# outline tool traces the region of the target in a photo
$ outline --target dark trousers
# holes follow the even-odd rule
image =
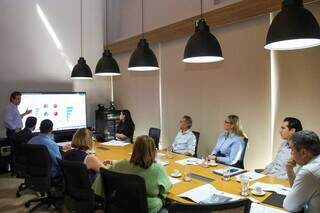
[[[9,137],[13,136],[15,132],[15,130],[13,130],[6,128],[6,136]]]

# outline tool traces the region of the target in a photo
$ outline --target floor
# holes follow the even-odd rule
[[[16,191],[18,187],[23,181],[22,179],[18,179],[14,177],[11,177],[10,173],[3,173],[1,174],[0,175],[0,212],[10,213],[23,212],[28,212],[28,208],[24,208],[24,203],[29,200],[37,197],[37,196],[34,192],[26,190],[25,191],[21,193],[21,197],[17,198],[16,197]],[[33,212],[38,213],[58,212],[53,208],[46,209],[46,207],[42,207]],[[30,206],[32,209],[32,206],[37,204],[33,204]]]

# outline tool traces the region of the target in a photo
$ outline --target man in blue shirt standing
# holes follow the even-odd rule
[[[36,144],[45,145],[47,148],[50,156],[51,162],[51,177],[54,177],[59,176],[59,171],[58,167],[57,158],[60,159],[62,158],[59,149],[58,145],[55,142],[52,135],[53,125],[52,121],[48,119],[46,119],[41,122],[40,127],[40,134],[30,139],[31,140],[27,143],[30,144]]]
[[[33,111],[28,109],[22,114],[20,114],[20,113],[17,106],[20,104],[21,100],[21,93],[16,91],[10,94],[10,102],[7,106],[5,110],[4,123],[4,125],[6,129],[6,133],[7,137],[8,137],[12,136],[15,132],[19,132],[22,128],[23,125],[22,120],[23,117],[31,113]]]

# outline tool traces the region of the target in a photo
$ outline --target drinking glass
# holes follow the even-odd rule
[[[172,159],[173,158],[172,151],[172,147],[168,147],[166,151],[166,156],[168,159]]]
[[[190,173],[190,169],[186,164],[184,168],[184,173],[183,180],[187,182],[191,181]]]
[[[240,195],[244,196],[248,196],[249,194],[249,179],[248,177],[244,175],[240,175],[241,190]]]
[[[230,179],[230,167],[225,167],[225,169],[223,171],[223,180],[225,181],[229,181]]]

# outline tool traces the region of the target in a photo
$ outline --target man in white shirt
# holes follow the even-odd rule
[[[287,179],[286,164],[290,157],[290,153],[291,151],[289,147],[289,142],[291,138],[294,133],[302,130],[302,126],[300,120],[296,118],[292,117],[286,117],[283,121],[280,132],[281,137],[284,141],[282,142],[274,159],[264,170],[262,173],[268,175],[283,179]]]
[[[179,128],[180,130],[176,136],[174,142],[172,146],[172,151],[178,153],[183,154],[189,156],[193,156],[195,153],[196,142],[196,138],[190,128],[192,127],[192,120],[190,116],[185,115],[182,118],[179,122]]]
[[[289,181],[292,189],[287,196],[284,201],[283,206],[285,210],[292,212],[299,212],[303,210],[306,213],[318,213],[320,210],[320,142],[319,138],[317,134],[311,131],[301,131],[294,134],[290,143],[291,153],[291,157],[287,163],[286,167]],[[299,171],[296,175],[293,169],[296,164],[300,165],[301,167]]]

